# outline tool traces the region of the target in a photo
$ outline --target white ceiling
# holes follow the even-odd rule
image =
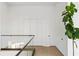
[[[60,3],[64,3],[62,2],[5,2],[9,5],[55,5]]]

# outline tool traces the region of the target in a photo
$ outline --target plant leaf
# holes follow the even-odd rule
[[[75,7],[75,3],[74,5],[71,1],[70,6]]]
[[[74,35],[75,33],[75,38],[78,39],[79,39],[79,28],[75,28],[75,32]]]
[[[71,32],[67,30],[65,33],[65,35],[67,35],[71,40],[72,38],[72,32]]]
[[[72,25],[68,23],[66,26],[66,30],[74,32],[73,31],[73,26]]]
[[[66,6],[66,8],[65,8],[68,13],[70,10],[70,6]]]
[[[63,11],[62,14],[62,16],[67,14],[67,12]]]
[[[64,16],[63,18],[63,22],[67,22],[68,20],[68,16]]]
[[[77,12],[77,9],[74,9],[75,12]]]

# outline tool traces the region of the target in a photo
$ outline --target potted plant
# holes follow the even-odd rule
[[[74,15],[77,11],[75,4],[74,5],[71,1],[69,4],[69,5],[66,6],[64,11],[62,12],[63,20],[65,27],[65,31],[66,29],[65,34],[65,36],[66,34],[68,38],[73,40],[72,44],[73,44],[73,57],[74,55],[74,44],[75,44],[77,48],[77,45],[75,41],[74,40],[79,39],[79,28],[76,28],[74,25],[73,19],[74,21],[73,17]]]

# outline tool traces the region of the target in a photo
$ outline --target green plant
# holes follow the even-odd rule
[[[69,39],[72,39],[73,41],[73,56],[74,54],[74,42],[75,44],[74,40],[79,39],[79,28],[74,27],[73,17],[74,15],[77,11],[75,4],[74,5],[71,1],[70,4],[65,7],[65,12],[64,10],[62,14],[63,18],[63,21],[65,26],[66,32],[65,30],[65,35],[67,35]],[[76,46],[77,48],[77,45]]]

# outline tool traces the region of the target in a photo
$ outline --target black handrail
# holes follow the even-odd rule
[[[27,45],[31,42],[35,35],[34,35],[26,45],[18,52],[15,56],[17,56],[27,47],[25,46],[29,46]]]
[[[1,36],[36,36],[34,35],[0,35]]]
[[[0,49],[4,51],[8,50],[12,50],[16,51],[17,49],[17,51],[23,49],[21,48],[2,48]],[[34,56],[35,52],[35,48],[25,48],[24,51],[30,51],[28,50],[32,51],[32,56]]]

